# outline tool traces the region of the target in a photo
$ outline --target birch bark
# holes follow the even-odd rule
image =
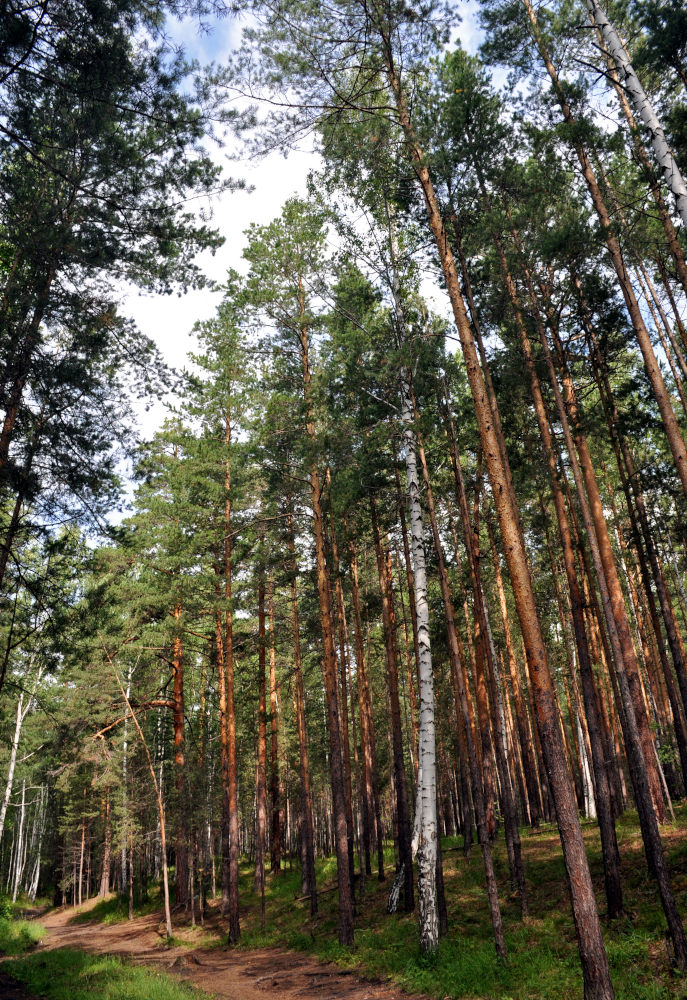
[[[408,370],[401,370],[401,421],[406,470],[408,508],[409,514],[419,657],[418,664],[420,703],[419,748],[416,811],[416,826],[418,830],[418,887],[420,946],[423,953],[433,953],[438,949],[439,927],[436,892],[437,834],[436,787],[436,747],[434,690],[429,625],[429,616],[423,519],[420,498],[420,486],[417,458],[417,445],[413,424],[412,390]],[[401,344],[407,340],[398,266],[398,238],[393,207],[387,200],[386,204],[391,258],[392,286],[396,327]]]
[[[615,28],[600,5],[596,0],[586,0],[587,7],[617,68],[624,89],[649,132],[654,153],[663,173],[665,181],[675,199],[677,208],[684,226],[687,227],[687,185],[674,158],[663,128],[643,87],[633,67],[622,41]]]

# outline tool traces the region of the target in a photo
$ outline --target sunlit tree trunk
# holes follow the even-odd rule
[[[374,538],[382,605],[382,616],[386,655],[388,690],[390,706],[398,845],[398,867],[403,873],[403,904],[406,912],[412,912],[414,905],[413,878],[413,865],[411,853],[411,827],[408,800],[398,680],[398,656],[389,551],[387,546],[382,544],[376,508],[376,501],[371,499],[371,516]]]
[[[582,963],[586,1000],[610,1000],[614,995],[575,799],[566,769],[555,709],[555,696],[534,596],[524,541],[510,491],[509,473],[505,465],[461,292],[457,273],[426,161],[415,134],[393,56],[393,44],[381,24],[378,29],[384,46],[388,84],[395,100],[400,125],[414,170],[423,191],[429,224],[433,234],[457,325],[494,500],[498,515],[526,651],[546,768],[555,803]]]
[[[649,133],[654,153],[663,173],[666,184],[673,195],[684,226],[687,227],[687,186],[669,146],[664,130],[634,69],[624,46],[616,30],[597,0],[586,0],[590,15],[602,35],[604,42],[621,78],[623,89],[628,95]]]

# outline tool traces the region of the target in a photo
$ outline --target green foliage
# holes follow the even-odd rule
[[[20,955],[30,950],[38,944],[46,934],[45,930],[40,924],[30,921],[12,919],[11,915],[7,917],[0,914],[0,954],[11,955]]]
[[[51,1000],[189,1000],[208,996],[184,983],[176,981],[163,972],[146,967],[136,967],[126,964],[120,957],[91,955],[71,949],[61,949],[52,951],[45,951],[21,961],[9,961],[5,967],[8,973],[26,985],[28,990]]]
[[[295,870],[267,880],[267,934],[262,936],[255,924],[253,897],[248,893],[251,914],[245,922],[244,938],[251,947],[282,944],[375,978],[388,978],[409,992],[450,999],[482,997],[498,1000],[564,1000],[581,994],[582,983],[557,832],[553,825],[543,824],[537,832],[521,830],[532,914],[525,923],[520,921],[515,900],[508,897],[505,845],[501,836],[494,845],[496,870],[499,878],[509,954],[508,966],[499,961],[494,949],[480,854],[475,848],[469,859],[463,859],[458,837],[443,841],[443,853],[449,920],[449,935],[441,941],[438,954],[429,960],[419,954],[414,915],[389,916],[384,912],[388,887],[368,879],[364,898],[359,902],[354,948],[341,948],[336,941],[336,903],[331,894],[320,896],[320,916],[310,921],[303,902],[294,904],[293,897],[299,895],[300,873]],[[630,916],[613,923],[605,922],[604,932],[617,1000],[666,1000],[683,996],[680,980],[672,978],[654,886],[641,862],[636,813],[628,812],[617,823]],[[670,836],[669,863],[675,871],[681,870],[687,857],[682,834],[687,817],[687,806],[678,809],[678,826]],[[598,890],[603,881],[598,830],[593,822],[584,824],[584,836]],[[318,878],[323,887],[334,874],[333,859],[318,859]]]
[[[78,924],[95,921],[110,925],[119,923],[129,919],[128,904],[128,897],[113,894],[81,912],[78,911],[71,919],[70,923]],[[145,901],[135,900],[134,911],[134,917],[142,916],[155,912],[162,907],[162,892],[160,886],[153,890],[149,890],[149,898]]]

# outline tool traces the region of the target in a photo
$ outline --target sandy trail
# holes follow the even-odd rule
[[[159,915],[154,914],[111,925],[94,922],[73,923],[74,909],[61,907],[41,916],[40,921],[49,932],[39,950],[69,947],[92,953],[114,954],[132,962],[161,968],[223,1000],[265,1000],[271,994],[282,1000],[301,1000],[306,997],[312,1000],[409,1000],[409,996],[398,988],[376,980],[370,980],[305,955],[279,948],[250,950],[179,946],[164,948]],[[0,996],[15,999],[13,994],[4,992],[0,981]],[[27,997],[19,991],[16,995],[17,1000]],[[429,1000],[416,995],[414,1000]]]

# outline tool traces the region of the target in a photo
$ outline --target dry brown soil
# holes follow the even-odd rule
[[[160,914],[154,914],[110,925],[96,922],[73,922],[74,909],[61,907],[41,916],[39,921],[49,932],[39,949],[70,947],[93,953],[114,954],[132,962],[161,968],[223,1000],[268,1000],[270,995],[285,1000],[412,1000],[401,989],[376,980],[366,980],[359,975],[304,955],[279,948],[251,950],[179,946],[164,946]],[[0,997],[9,1000],[30,1000],[26,994],[2,981],[0,969]],[[413,1000],[429,1000],[416,995]],[[185,935],[192,939],[193,931]]]

